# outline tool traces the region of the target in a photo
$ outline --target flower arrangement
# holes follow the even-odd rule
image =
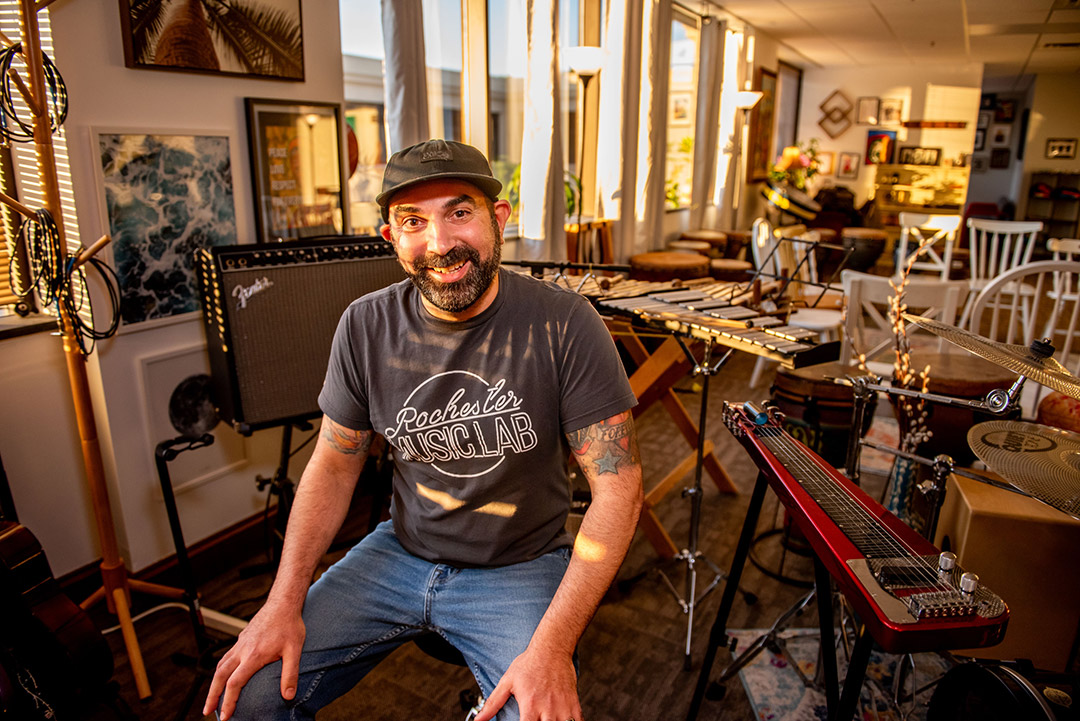
[[[817,174],[819,169],[818,154],[818,139],[810,139],[804,149],[801,143],[784,148],[781,155],[768,174],[769,180],[775,184],[785,184],[796,188],[805,192],[809,180]]]

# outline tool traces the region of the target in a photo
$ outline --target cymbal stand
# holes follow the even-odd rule
[[[843,378],[825,378],[837,384],[851,386],[854,392],[853,417],[853,428],[860,428],[864,420],[866,406],[874,392],[882,392],[889,395],[909,397],[947,405],[960,406],[1002,415],[1017,405],[1026,377],[1021,374],[1008,390],[999,389],[991,390],[982,401],[960,398],[880,384],[880,378],[870,375]],[[934,461],[876,444],[859,438],[857,434],[852,434],[849,442],[845,473],[852,482],[858,483],[860,451],[863,445],[888,452],[933,466]],[[974,479],[997,485],[985,477],[972,475]],[[952,469],[959,473],[959,469]]]
[[[659,572],[665,583],[687,616],[687,627],[684,657],[684,669],[688,671],[691,667],[691,648],[694,613],[697,604],[709,594],[727,575],[717,566],[698,550],[702,496],[702,479],[704,464],[704,443],[708,404],[709,378],[717,373],[730,357],[735,349],[730,349],[713,365],[712,358],[713,344],[711,339],[704,340],[704,352],[700,363],[679,335],[675,338],[693,366],[692,375],[702,375],[702,386],[697,441],[694,485],[684,489],[682,495],[691,500],[691,513],[688,546],[674,557],[673,561],[686,561],[685,596],[680,596],[674,585],[661,568]],[[697,565],[699,561],[705,563],[715,575],[699,596],[697,590]]]

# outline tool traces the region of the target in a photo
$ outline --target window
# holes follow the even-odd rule
[[[489,99],[489,154],[495,175],[503,184],[502,197],[510,201],[514,209],[509,223],[516,224],[518,214],[520,177],[518,172],[521,160],[524,114],[527,36],[526,31],[526,0],[489,0],[487,4]]]
[[[429,126],[431,137],[462,141],[461,110],[462,36],[462,10],[460,0],[422,0],[425,47],[425,59],[427,67]]]
[[[345,107],[348,197],[350,202],[351,233],[362,235],[375,234],[382,223],[375,198],[380,191],[382,174],[387,159],[384,114],[383,64],[385,53],[380,23],[372,27],[374,21],[381,17],[380,0],[341,0],[340,5],[344,78],[345,82]],[[357,28],[366,28],[367,32],[357,32]]]
[[[671,29],[671,38],[668,112],[667,117],[667,143],[665,185],[666,208],[672,209],[690,206],[695,131],[697,69],[700,35],[696,18],[675,8]]]
[[[779,155],[782,149],[796,144],[798,136],[798,118],[801,92],[802,70],[780,60],[778,67],[775,130],[773,147],[777,149],[775,154]]]

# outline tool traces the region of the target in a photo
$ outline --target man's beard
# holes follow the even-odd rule
[[[498,271],[501,260],[501,245],[494,241],[491,256],[486,262],[482,261],[478,250],[470,246],[457,246],[444,255],[429,253],[422,258],[412,262],[412,272],[405,270],[413,283],[430,303],[441,310],[451,313],[459,313],[471,307],[491,285]],[[466,276],[458,281],[447,283],[440,281],[427,271],[433,268],[446,268],[455,266],[466,261],[471,261],[471,266]]]

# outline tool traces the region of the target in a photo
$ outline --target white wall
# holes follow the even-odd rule
[[[56,63],[67,84],[71,105],[64,129],[68,140],[81,236],[85,242],[103,235],[107,226],[101,212],[92,132],[104,129],[227,133],[232,150],[237,228],[240,243],[253,241],[254,216],[243,100],[245,96],[342,103],[343,83],[338,12],[336,2],[302,2],[306,82],[301,83],[124,68],[120,23],[115,0],[59,0],[50,6]],[[167,399],[178,380],[207,370],[200,316],[197,312],[168,322],[144,322],[102,344],[90,365],[99,431],[121,551],[129,568],[136,571],[174,553],[153,461],[155,444],[176,435],[167,419]],[[0,361],[5,369],[0,385],[4,407],[18,412],[0,414],[0,450],[21,521],[35,533],[49,557],[55,575],[63,575],[101,557],[94,524],[88,505],[80,448],[59,339],[41,334],[0,341]],[[270,474],[277,461],[280,430],[263,431],[246,440],[220,425],[215,446],[183,455],[171,467],[186,538],[189,544],[262,510],[265,497],[255,490],[255,474]],[[305,458],[293,458],[292,477],[297,479]]]
[[[1035,81],[1023,169],[1024,173],[1018,204],[1018,217],[1022,218],[1026,204],[1029,177],[1031,173],[1044,171],[1065,172],[1080,172],[1080,153],[1073,159],[1046,159],[1046,143],[1049,138],[1080,138],[1080,124],[1076,121],[1080,110],[1080,86],[1075,75],[1057,74],[1038,75]]]
[[[856,181],[838,180],[833,176],[818,176],[812,193],[826,183],[844,185],[855,192],[857,205],[865,202],[873,188],[874,166],[865,166],[867,133],[873,126],[853,124],[836,139],[830,138],[818,124],[823,115],[819,106],[836,90],[841,90],[855,106],[859,97],[898,98],[903,100],[902,120],[931,119],[926,117],[928,86],[960,87],[979,90],[982,80],[982,66],[977,64],[954,67],[927,65],[914,66],[898,64],[894,66],[811,68],[805,70],[798,135],[801,142],[818,137],[821,150],[835,152],[838,160],[840,151],[860,154],[860,172]],[[943,158],[954,158],[960,153],[971,152],[977,116],[978,92],[971,94],[975,104],[968,109],[965,117],[947,118],[951,120],[965,120],[970,124],[964,130],[921,130],[892,126],[880,126],[897,131],[897,146],[943,147]]]

